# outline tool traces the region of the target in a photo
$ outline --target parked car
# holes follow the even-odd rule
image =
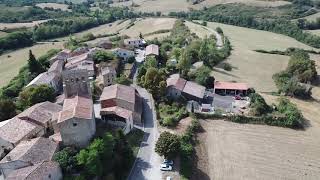
[[[167,175],[166,180],[172,180],[172,179],[169,175],[168,177]]]
[[[172,166],[167,164],[162,164],[161,163],[160,170],[165,171],[171,171],[172,170]]]
[[[233,98],[235,98],[235,100],[241,100],[243,98],[239,95],[237,95]]]
[[[172,160],[168,160],[166,158],[163,162],[163,164],[167,164],[173,166],[173,164],[174,164]]]

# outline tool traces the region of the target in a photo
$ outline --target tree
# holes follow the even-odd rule
[[[172,158],[176,156],[180,149],[180,140],[178,136],[165,131],[166,132],[161,133],[159,138],[156,143],[155,151],[161,156],[163,156],[166,158]]]
[[[192,64],[191,65],[191,60],[189,57],[190,54],[186,52],[188,51],[183,51],[178,62],[178,66],[177,66],[180,71],[180,72],[183,76],[187,75],[187,74],[190,69]]]
[[[43,67],[41,65],[36,59],[31,50],[29,50],[29,54],[28,65],[29,71],[32,73],[38,74],[44,71]]]
[[[16,106],[13,101],[6,99],[0,99],[0,121],[6,120],[11,118],[15,116],[16,114]]]
[[[199,53],[199,57],[200,61],[203,61],[204,65],[209,66],[210,66],[209,60],[209,56],[207,55],[209,55],[208,40],[206,37],[202,42],[200,48]]]
[[[143,39],[143,36],[141,32],[139,32],[139,38],[142,39]]]
[[[118,76],[115,80],[116,83],[129,86],[131,83],[132,85],[132,80],[126,77],[125,75],[121,74],[119,78]]]
[[[77,165],[76,152],[77,154],[76,150],[69,147],[66,147],[60,151],[54,154],[54,155],[53,159],[58,162],[64,173],[72,173],[72,172]]]
[[[166,85],[166,76],[164,71],[162,71],[162,69],[159,70],[153,67],[149,68],[148,68],[145,75],[141,77],[142,83],[143,86],[152,94],[155,99],[159,99],[164,96]]]
[[[211,75],[211,70],[210,68],[206,66],[203,66],[199,68],[195,71],[194,75],[195,77],[194,79],[197,83],[207,87],[212,87],[214,82],[214,78]]]
[[[38,85],[40,86],[35,86],[29,87],[25,89],[20,93],[18,98],[18,102],[17,102],[20,109],[24,109],[29,107],[37,103],[48,101],[53,102],[55,99],[55,91],[51,86],[45,85]]]

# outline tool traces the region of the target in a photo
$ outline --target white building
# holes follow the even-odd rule
[[[124,44],[129,47],[139,47],[145,44],[146,42],[142,39],[138,38],[134,39],[136,38],[132,38],[130,39],[126,39],[124,40]]]
[[[124,59],[125,60],[126,60],[131,57],[134,57],[135,55],[134,51],[122,48],[117,48],[112,51],[116,56],[117,56]]]

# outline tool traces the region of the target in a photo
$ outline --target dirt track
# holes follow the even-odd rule
[[[259,125],[240,124],[218,120],[201,120],[201,124],[205,131],[199,134],[199,140],[201,144],[197,146],[197,156],[199,160],[197,165],[199,170],[195,170],[196,176],[192,179],[197,179],[238,180],[242,179],[249,180],[258,180],[295,179],[300,179],[315,180],[320,178],[320,132],[311,130],[301,131],[275,127]]]

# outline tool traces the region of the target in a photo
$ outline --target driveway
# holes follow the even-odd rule
[[[223,46],[223,42],[222,37],[219,33],[214,30],[210,28],[205,27],[207,28],[206,29],[215,35],[217,40],[216,45],[217,45],[217,49],[221,49]]]
[[[140,87],[134,84],[131,86],[135,87],[143,99],[143,113],[144,125],[143,129],[145,134],[144,135],[136,160],[128,177],[128,180],[161,180],[162,176],[159,167],[161,163],[161,157],[154,151],[156,142],[159,136],[159,133],[157,128],[157,124],[156,113],[154,107],[154,102],[152,96],[148,93],[146,89]],[[136,77],[136,73],[135,75],[134,77]]]
[[[232,107],[234,101],[234,97],[232,96],[223,96],[216,94],[213,95],[214,99],[213,102],[215,110],[216,109],[221,109],[225,111],[226,112],[231,112],[233,108]]]

